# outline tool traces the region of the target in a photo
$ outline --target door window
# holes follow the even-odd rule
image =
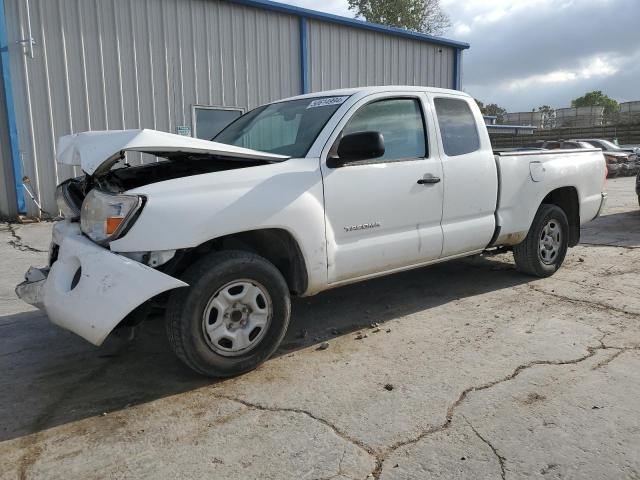
[[[463,100],[440,97],[434,99],[434,102],[440,130],[444,151],[447,156],[456,156],[470,153],[478,150],[480,146],[480,142],[475,119],[471,110],[467,102]]]
[[[424,158],[426,154],[425,128],[421,108],[418,99],[402,98],[396,98],[372,102],[360,108],[349,121],[343,131],[343,135],[367,131],[376,131],[383,134],[385,146],[385,154],[373,161],[386,161],[406,159]]]

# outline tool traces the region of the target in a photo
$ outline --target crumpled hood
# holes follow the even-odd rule
[[[178,152],[198,153],[277,162],[286,160],[290,157],[267,153],[225,144],[148,129],[91,131],[61,137],[58,142],[56,159],[58,163],[76,166],[80,166],[85,173],[91,175],[108,171],[121,156],[122,152],[133,151],[149,153],[159,155],[163,153]]]

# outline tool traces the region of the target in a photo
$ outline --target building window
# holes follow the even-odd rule
[[[201,139],[210,140],[216,136],[220,131],[233,121],[240,117],[243,113],[243,109],[221,107],[203,106],[193,106],[193,116],[194,136]]]

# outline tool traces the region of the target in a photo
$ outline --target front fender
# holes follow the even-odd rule
[[[309,292],[314,292],[327,283],[325,229],[323,191],[318,159],[302,158],[279,163],[242,169],[223,171],[170,180],[137,188],[128,193],[146,195],[147,201],[141,214],[125,236],[109,244],[113,251],[130,252],[185,249],[195,247],[214,239],[241,232],[274,228],[286,230],[296,239],[304,258],[309,278]]]

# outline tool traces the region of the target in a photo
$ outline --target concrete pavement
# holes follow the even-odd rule
[[[292,326],[278,355],[256,371],[234,379],[216,382],[191,373],[169,351],[161,322],[145,324],[139,337],[129,344],[114,338],[98,349],[50,324],[44,315],[13,298],[13,287],[30,264],[45,264],[49,225],[0,226],[0,478],[266,478],[270,479],[575,478],[640,478],[640,214],[631,177],[608,181],[609,201],[604,216],[583,228],[581,245],[570,250],[563,268],[550,279],[534,279],[515,272],[511,254],[461,260],[349,286],[294,302]],[[316,350],[322,340],[330,342],[327,350]]]

